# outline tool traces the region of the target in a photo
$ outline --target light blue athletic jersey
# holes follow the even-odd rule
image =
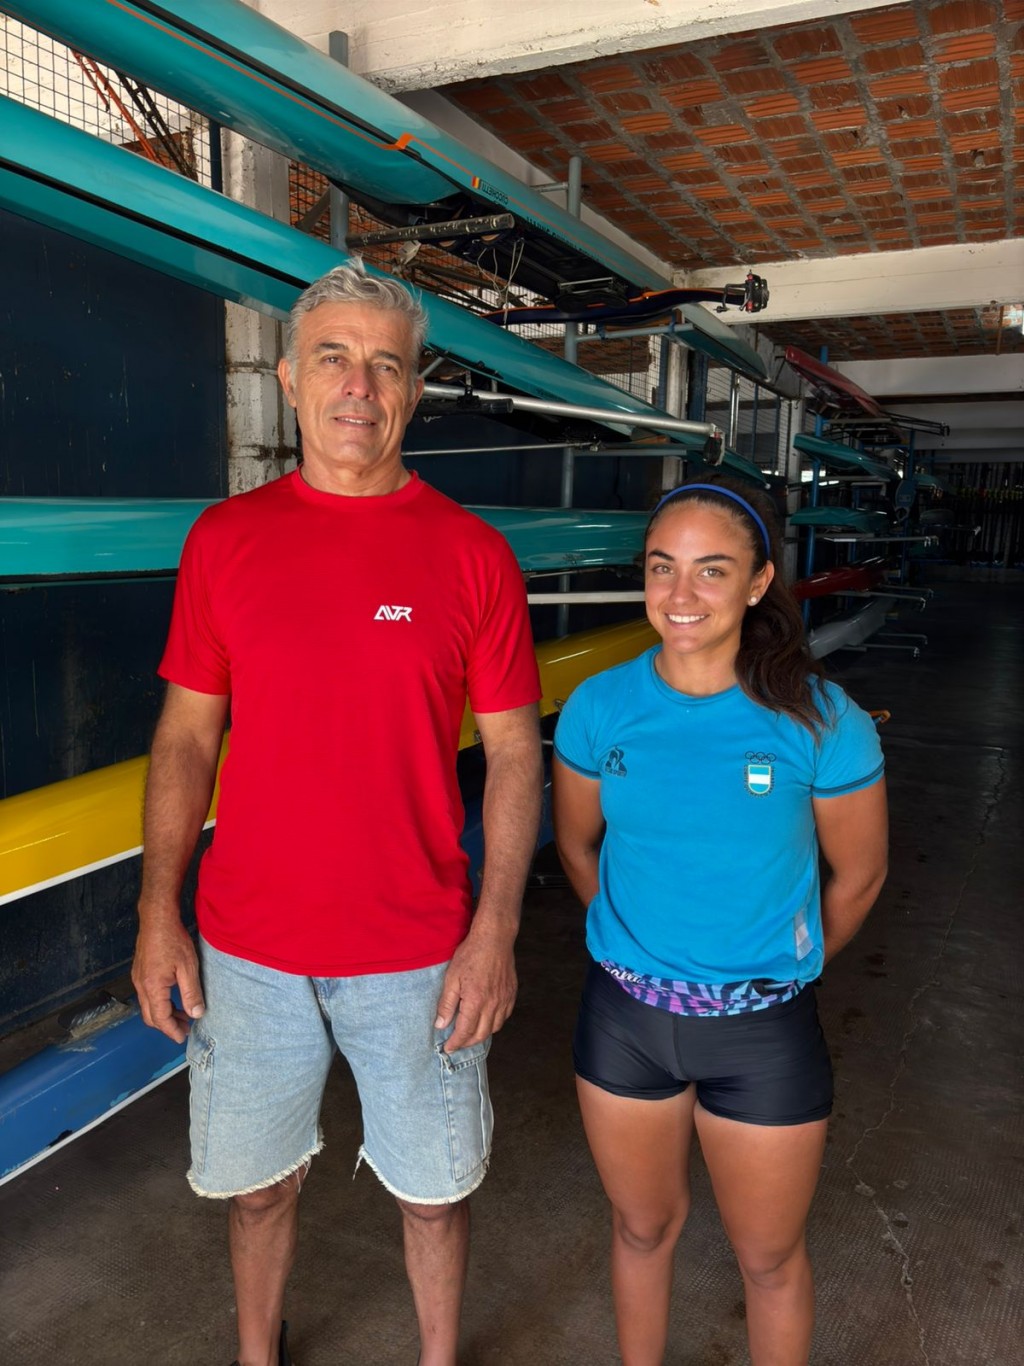
[[[554,747],[561,762],[600,783],[601,805],[607,827],[600,854],[599,891],[587,912],[587,946],[596,962],[611,961],[642,974],[710,983],[762,978],[778,982],[814,980],[823,965],[817,844],[811,799],[841,796],[877,782],[884,771],[881,749],[873,720],[833,683],[823,684],[836,709],[835,719],[817,740],[806,727],[751,701],[738,686],[710,697],[691,697],[668,687],[653,667],[659,645],[635,659],[585,681],[573,692],[559,718]]]

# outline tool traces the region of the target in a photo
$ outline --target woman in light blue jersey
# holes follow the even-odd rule
[[[661,642],[639,658],[588,680],[571,695],[555,736],[555,830],[560,855],[574,888],[587,908],[587,944],[592,957],[574,1043],[578,1093],[587,1137],[612,1210],[612,1284],[620,1349],[624,1366],[659,1366],[665,1355],[674,1248],[689,1209],[688,1153],[695,1128],[746,1289],[748,1337],[753,1366],[799,1366],[808,1359],[813,1323],[813,1287],[804,1229],[820,1166],[832,1099],[831,1070],[812,989],[824,963],[856,933],[878,894],[886,873],[887,819],[881,750],[871,719],[822,673],[807,651],[800,613],[776,570],[774,519],[767,498],[725,480],[687,483],[661,500],[651,517],[645,545],[645,609]],[[819,886],[819,849],[830,871]]]

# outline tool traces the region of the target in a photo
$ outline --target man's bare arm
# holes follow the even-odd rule
[[[180,1043],[186,1038],[190,1021],[204,1013],[196,952],[181,920],[180,894],[186,872],[207,815],[214,786],[229,700],[226,696],[204,694],[170,684],[154,738],[146,786],[142,886],[138,907],[140,923],[132,975],[144,1021]],[[174,1009],[170,992],[177,984],[184,1009]]]
[[[537,708],[533,704],[503,712],[479,714],[476,718],[487,762],[483,803],[485,861],[480,897],[469,933],[451,960],[439,1000],[436,1027],[445,1028],[458,1012],[458,1022],[445,1047],[448,1052],[480,1041],[500,1029],[511,1013],[517,990],[513,946],[518,932],[525,883],[536,844],[540,818],[543,773]]]

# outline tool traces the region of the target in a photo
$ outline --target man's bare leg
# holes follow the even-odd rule
[[[403,1222],[406,1267],[413,1294],[421,1340],[420,1366],[455,1366],[469,1249],[469,1203],[465,1199],[454,1204],[418,1205],[398,1200]]]
[[[237,1305],[239,1349],[237,1360],[240,1366],[278,1366],[283,1303],[285,1287],[295,1256],[298,1228],[298,1199],[302,1172],[290,1176],[278,1184],[232,1198],[229,1210],[229,1242]]]

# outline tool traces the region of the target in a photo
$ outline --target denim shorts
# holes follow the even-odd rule
[[[790,999],[761,1009],[730,1016],[682,1016],[638,1000],[623,989],[602,966],[593,962],[585,982],[573,1048],[576,1074],[611,1094],[646,1100],[659,1100],[682,1094],[693,1082],[700,1105],[714,1115],[756,1125],[796,1125],[827,1118],[833,1106],[833,1081],[828,1049],[819,1023],[814,988],[808,985]]]
[[[415,1204],[452,1204],[469,1194],[483,1180],[490,1152],[493,1119],[485,1069],[490,1040],[446,1055],[441,1047],[453,1028],[433,1029],[446,963],[414,971],[335,978],[308,978],[271,969],[222,953],[201,940],[199,945],[207,1013],[192,1024],[187,1049],[191,1086],[191,1186],[200,1195],[223,1198],[264,1188],[305,1167],[323,1145],[319,1116],[329,1068],[336,1048],[347,1059],[354,1076],[362,1109],[363,1139],[356,1166],[364,1158],[392,1194]]]

